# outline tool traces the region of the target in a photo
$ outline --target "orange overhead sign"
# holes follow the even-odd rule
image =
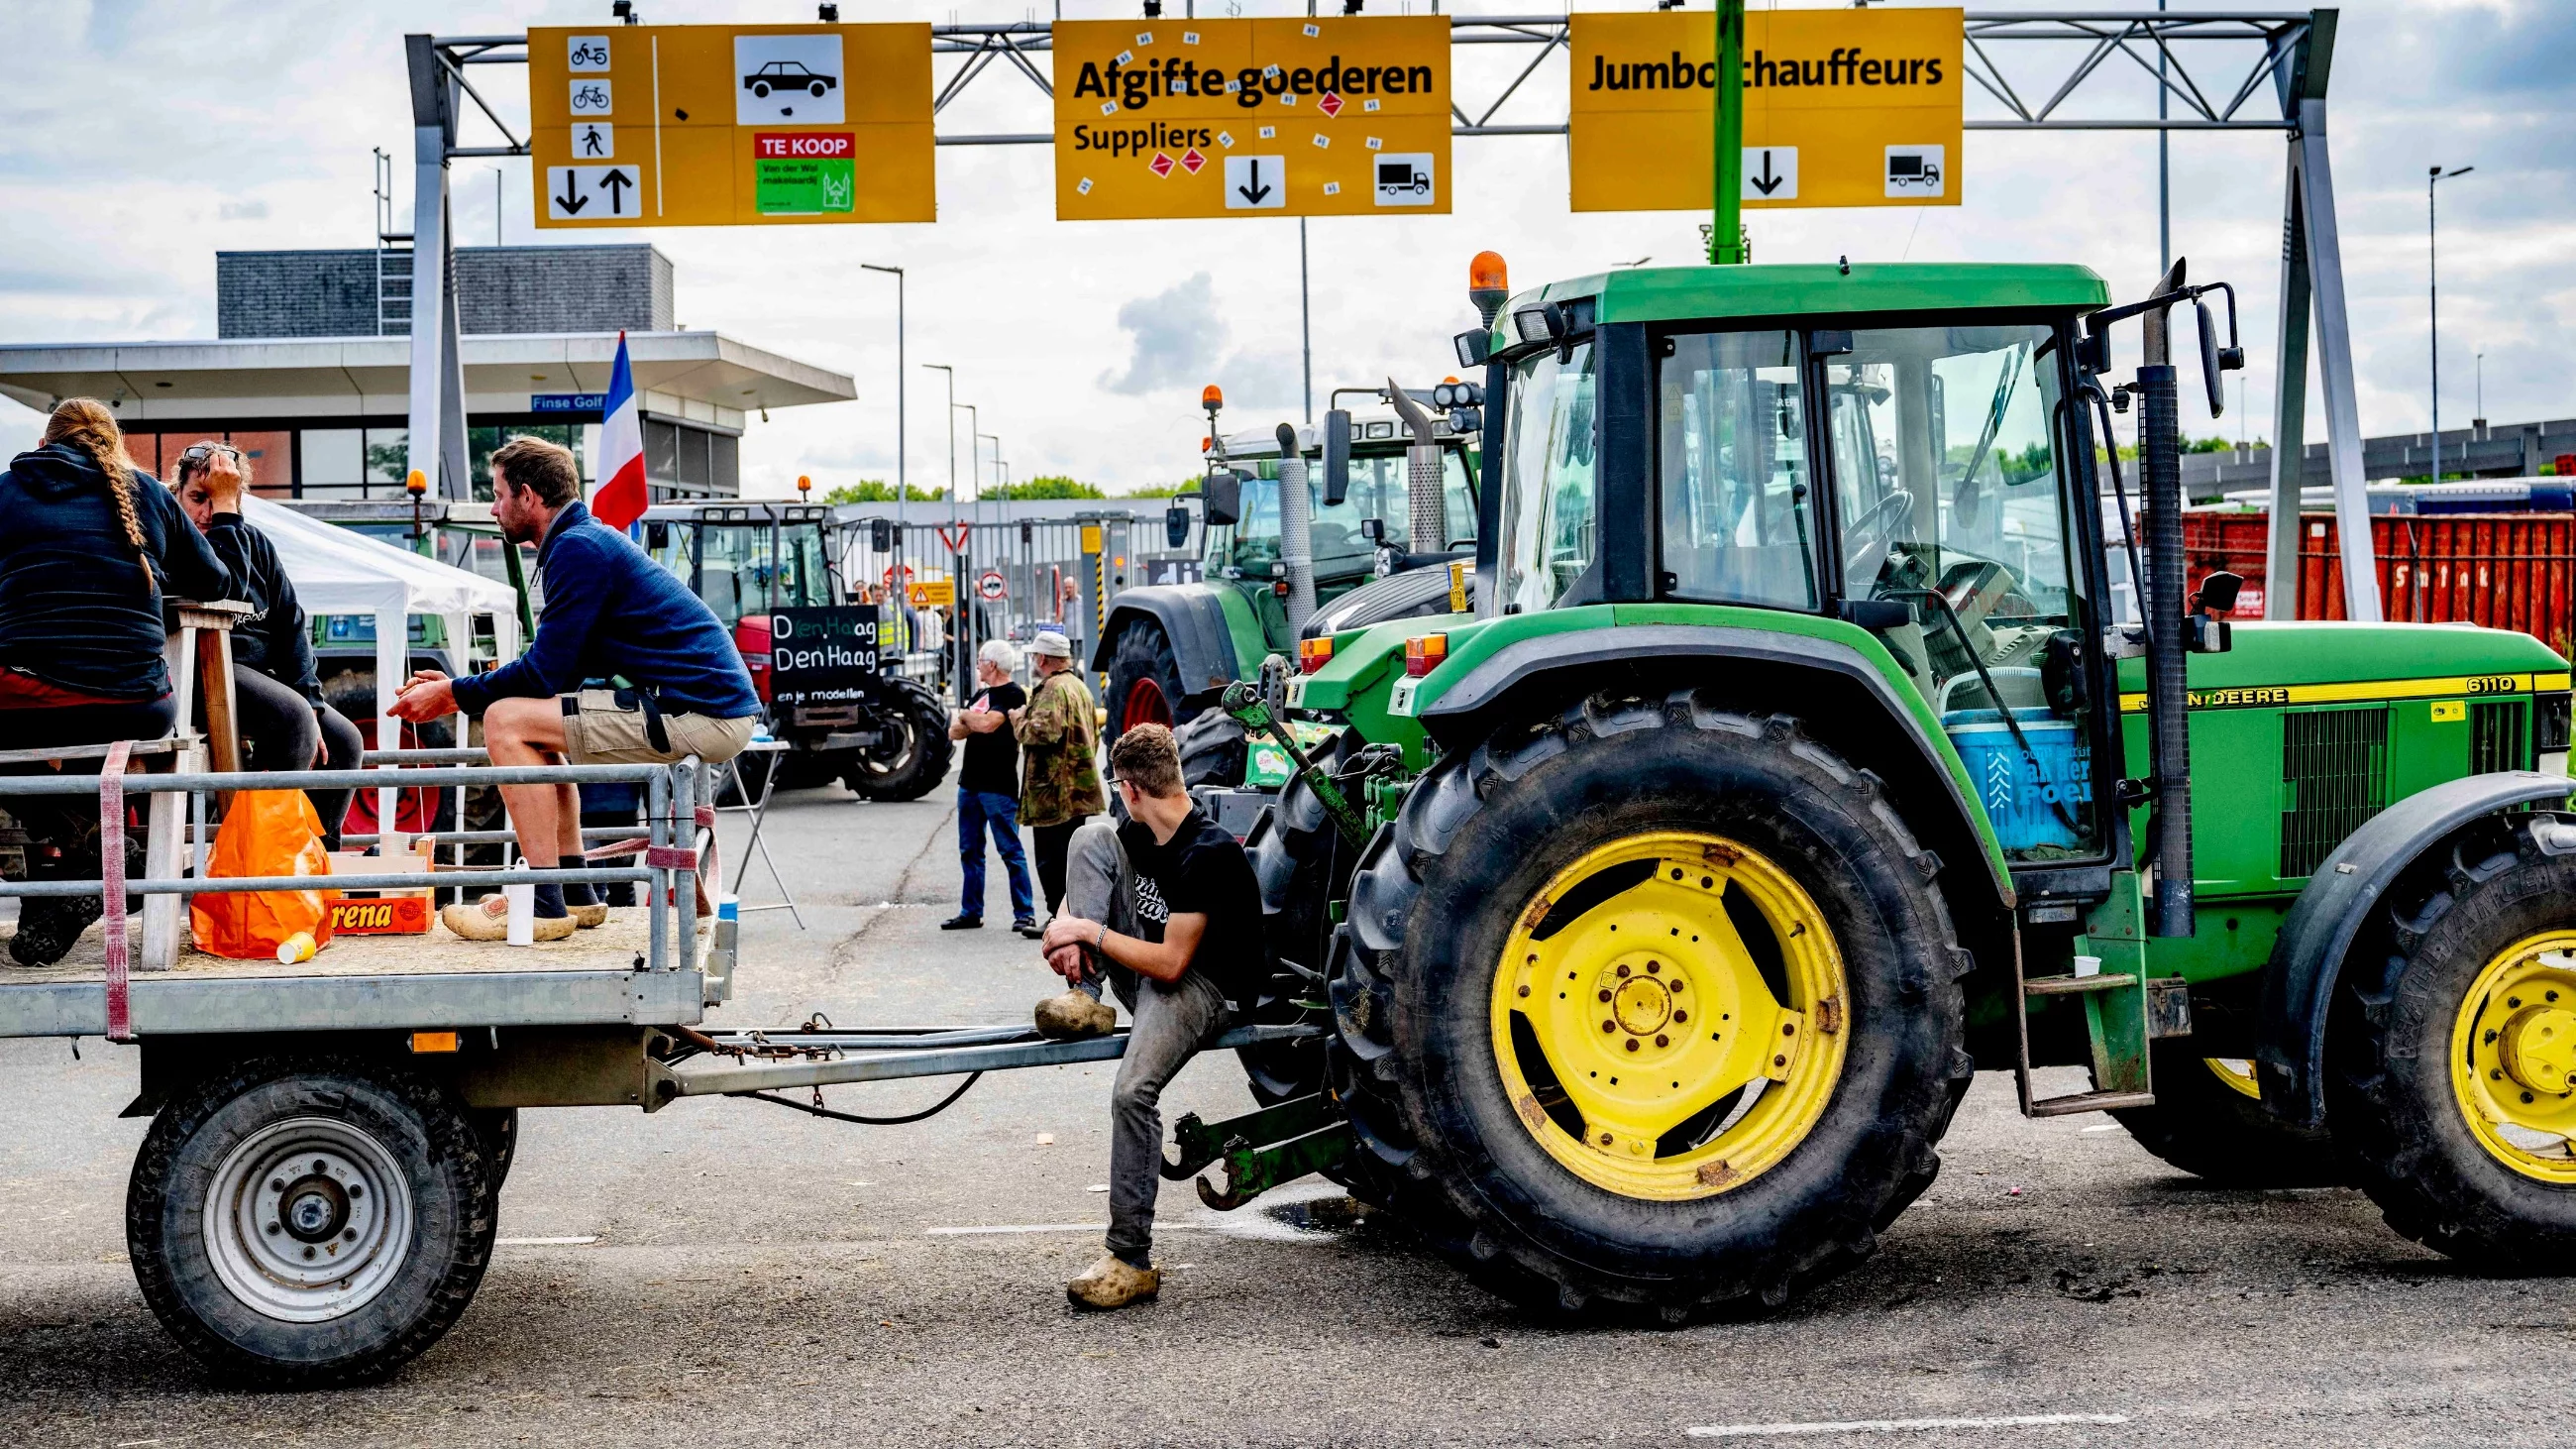
[[[1056,22],[1052,29],[1057,217],[1080,220],[1447,213],[1450,209],[1450,21],[1444,16],[1247,19],[1174,19]]]
[[[933,221],[936,217],[929,25],[923,24],[531,27],[528,38],[534,214],[540,228]]]
[[[1742,80],[1745,208],[1959,205],[1963,119],[1963,12],[1955,8],[1754,10],[1747,13]],[[1707,209],[1712,205],[1715,25],[1709,10],[1575,14],[1570,21],[1570,163],[1572,210]]]

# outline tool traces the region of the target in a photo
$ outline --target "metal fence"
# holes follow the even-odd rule
[[[2378,515],[2372,519],[2374,553],[2384,618],[2408,622],[2464,622],[2529,633],[2566,657],[2576,639],[2576,514]],[[2261,513],[2186,514],[2185,545],[2190,577],[2225,568],[2248,580],[2237,607],[2239,618],[2263,617],[2269,515]],[[2296,618],[2344,619],[2342,569],[2334,516],[2318,513],[2301,515],[2298,576],[2284,585],[2296,589]]]
[[[1088,661],[1114,598],[1127,589],[1150,583],[1182,582],[1197,577],[1196,530],[1179,549],[1170,544],[1163,514],[1101,509],[1068,516],[917,521],[865,515],[841,519],[841,572],[855,599],[881,605],[881,646],[896,666],[945,690],[970,684],[974,650],[992,637],[1024,644],[1043,628],[1061,629],[1072,642],[1077,659]]]

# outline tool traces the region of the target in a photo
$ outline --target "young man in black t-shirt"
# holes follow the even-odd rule
[[[1266,958],[1259,888],[1242,845],[1198,810],[1182,786],[1177,748],[1167,727],[1131,727],[1113,746],[1110,759],[1129,819],[1119,826],[1100,819],[1076,832],[1070,848],[1065,903],[1043,935],[1049,965],[1075,986],[1038,1007],[1039,1027],[1051,1036],[1095,1035],[1114,1024],[1115,1012],[1098,998],[1102,973],[1132,1016],[1131,1034],[1113,1088],[1109,1226],[1106,1255],[1068,1285],[1068,1297],[1079,1308],[1113,1309],[1156,1296],[1160,1275],[1150,1262],[1150,1238],[1162,1162],[1161,1091],[1194,1055],[1222,1032],[1263,980]]]
[[[1008,716],[1026,703],[1027,695],[1011,678],[1018,662],[1016,649],[1006,640],[988,640],[978,652],[976,675],[981,690],[967,707],[953,713],[949,735],[965,744],[956,800],[962,881],[960,913],[942,924],[944,930],[974,929],[982,926],[986,887],[984,839],[988,829],[1009,877],[1015,929],[1034,938],[1038,932],[1033,894],[1018,825],[1019,747]]]

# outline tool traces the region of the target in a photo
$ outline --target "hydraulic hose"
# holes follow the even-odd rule
[[[1285,565],[1290,592],[1287,601],[1288,637],[1302,639],[1303,627],[1315,608],[1310,500],[1307,488],[1307,471],[1296,427],[1282,422],[1276,430],[1280,449],[1278,472],[1280,503],[1281,559]]]

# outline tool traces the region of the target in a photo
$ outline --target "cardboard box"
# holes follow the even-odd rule
[[[330,931],[336,935],[427,934],[433,918],[430,898],[425,893],[336,899],[330,904]]]

